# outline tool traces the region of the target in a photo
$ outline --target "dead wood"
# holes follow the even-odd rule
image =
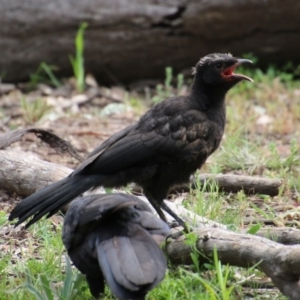
[[[248,195],[255,194],[263,194],[267,195],[274,196],[278,195],[280,188],[282,187],[283,181],[282,179],[274,179],[259,177],[242,175],[226,174],[220,174],[216,175],[208,174],[201,174],[191,180],[191,188],[196,189],[200,184],[204,186],[208,192],[211,188],[211,185],[208,183],[216,183],[221,191],[235,193],[242,190]],[[188,191],[190,186],[184,185],[181,186],[178,186],[173,189],[173,192],[184,191]]]
[[[258,218],[252,217],[247,217],[244,219],[243,220],[243,224],[245,225],[256,224],[260,224],[272,226],[278,226],[283,223],[284,225],[289,226],[295,226],[299,227],[299,221],[295,220],[284,220],[280,215],[273,219],[260,218],[259,216]]]
[[[287,59],[296,63],[300,61],[300,34],[299,1],[284,1],[280,0],[266,1],[249,0],[245,1],[234,0],[226,1],[217,0],[211,1],[187,0],[85,0],[64,0],[50,1],[30,0],[25,1],[11,0],[0,2],[0,40],[1,54],[0,58],[1,72],[5,72],[5,81],[23,80],[36,71],[41,61],[58,66],[62,74],[72,74],[71,65],[68,58],[74,51],[74,38],[79,25],[83,21],[89,22],[89,26],[85,34],[85,64],[88,71],[99,77],[100,82],[123,82],[164,76],[164,66],[172,66],[176,72],[194,65],[201,56],[217,51],[223,52],[230,51],[237,56],[250,51],[264,64],[278,62],[286,63]]]
[[[1,189],[9,193],[15,193],[20,196],[25,197],[31,194],[37,190],[43,187],[61,179],[69,175],[72,171],[71,169],[41,160],[34,155],[22,151],[2,150],[0,152],[0,189]]]
[[[0,135],[0,149],[4,149],[9,146],[13,143],[19,141],[25,134],[29,133],[33,133],[41,140],[46,143],[58,153],[62,154],[67,152],[73,157],[82,162],[82,158],[73,147],[69,142],[61,138],[47,130],[43,129],[33,128],[28,128],[26,129],[19,129],[10,131],[6,133]]]
[[[284,227],[271,227],[267,228],[262,228],[255,234],[258,236],[264,237],[268,239],[272,240],[278,243],[286,245],[293,245],[300,244],[300,231],[299,229]]]
[[[242,190],[248,195],[259,194],[263,194],[267,195],[274,196],[278,195],[280,190],[283,186],[283,180],[276,178],[275,179],[252,176],[229,174],[220,174],[216,175],[210,174],[201,174],[197,176],[190,179],[190,185],[186,184],[176,186],[170,190],[170,193],[176,194],[182,192],[187,192],[191,189],[197,189],[201,184],[205,190],[210,191],[214,183],[218,186],[219,190],[224,192],[231,193],[229,192],[236,193]],[[137,186],[133,187],[134,192],[141,192],[141,189]]]
[[[300,284],[299,280],[300,272],[300,245],[296,245],[288,246],[277,243],[261,237],[248,234],[237,233],[219,228],[202,228],[194,232],[198,237],[196,245],[198,251],[205,257],[212,257],[215,247],[217,250],[219,259],[224,264],[241,267],[248,268],[256,265],[261,270],[272,279],[273,283],[278,287],[280,291],[290,299],[295,300],[300,299]],[[170,260],[175,264],[192,264],[191,255],[192,251],[192,247],[185,242],[185,236],[169,241],[166,245],[166,252]]]
[[[237,192],[243,189],[246,194],[264,194],[272,196],[278,195],[280,189],[283,183],[283,179],[272,179],[260,177],[247,176],[243,175],[223,174],[214,175],[210,174],[201,174],[191,179],[191,187],[195,189],[201,184],[209,191],[211,188],[211,183],[216,183],[221,191],[228,192]],[[39,138],[46,143],[60,154],[67,152],[68,153],[80,161],[82,161],[81,157],[69,142],[46,130],[35,128],[28,128],[26,129],[20,129],[11,131],[0,135],[0,149],[4,149],[13,143],[20,140],[26,133],[34,133]],[[183,186],[178,186],[171,190],[172,193],[176,192],[189,190],[189,185],[181,185]],[[139,188],[135,189],[139,191]]]

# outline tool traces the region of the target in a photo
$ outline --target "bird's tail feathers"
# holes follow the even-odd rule
[[[121,299],[143,299],[147,292],[156,286],[164,277],[166,269],[166,260],[162,251],[152,238],[151,235],[144,231],[144,233],[131,236],[114,236],[113,238],[97,243],[97,254],[100,267],[107,283],[115,296]]]
[[[92,175],[88,176],[78,175],[73,177],[68,177],[43,188],[35,193],[24,199],[13,209],[9,217],[9,221],[18,218],[18,220],[15,226],[20,224],[30,217],[34,216],[26,225],[27,228],[48,213],[47,217],[51,216],[55,213],[62,207],[84,192],[98,185],[101,185],[102,177],[101,175]]]

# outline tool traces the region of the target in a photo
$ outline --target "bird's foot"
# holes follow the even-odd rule
[[[172,222],[168,222],[168,227],[169,225],[170,229],[175,228],[180,226],[180,224],[175,220],[170,221]]]

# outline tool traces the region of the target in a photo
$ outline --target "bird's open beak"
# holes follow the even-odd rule
[[[237,62],[231,66],[225,69],[222,73],[223,77],[224,77],[229,80],[236,79],[242,79],[252,82],[254,81],[249,77],[242,74],[235,74],[234,71],[236,68],[237,67],[243,64],[247,64],[248,63],[252,64],[252,61],[247,59],[237,59]]]

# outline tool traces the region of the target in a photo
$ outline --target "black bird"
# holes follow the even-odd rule
[[[147,198],[163,220],[166,220],[161,208],[174,217],[182,226],[186,224],[162,201],[168,194],[169,188],[177,184],[188,182],[190,175],[203,165],[209,155],[218,148],[224,131],[225,123],[225,96],[228,90],[242,80],[253,81],[249,77],[234,73],[235,68],[239,65],[252,62],[246,59],[240,59],[233,57],[229,54],[211,54],[200,59],[193,71],[194,79],[189,96],[173,97],[155,105],[142,116],[139,121],[115,134],[98,146],[78,168],[68,177],[50,185],[29,196],[18,204],[12,211],[9,217],[10,221],[18,217],[16,226],[30,217],[35,216],[26,224],[26,228],[45,215],[49,217],[55,213],[63,206],[84,192],[99,186],[110,187],[119,187],[134,182],[141,186]]]
[[[170,232],[168,225],[155,216],[148,205],[136,197],[124,194],[108,194],[104,195],[92,195],[79,198],[72,202],[64,220],[62,239],[70,257],[74,264],[86,277],[92,295],[97,299],[104,291],[104,281],[108,285],[114,295],[120,299],[144,299],[146,294],[161,282],[165,275],[166,267],[166,260],[162,251],[158,246]]]

